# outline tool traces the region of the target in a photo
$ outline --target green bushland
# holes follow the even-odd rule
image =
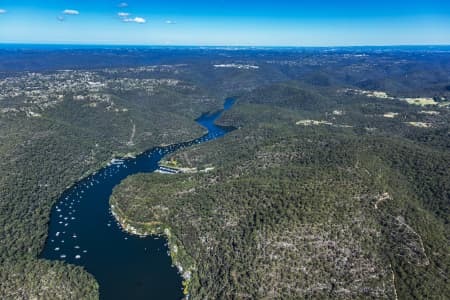
[[[182,265],[195,265],[188,290],[193,298],[260,298],[295,299],[302,298],[385,299],[439,299],[450,292],[447,277],[450,265],[448,257],[448,192],[450,185],[448,123],[449,114],[444,109],[436,120],[436,127],[429,129],[411,129],[399,119],[390,120],[377,115],[384,110],[401,111],[406,117],[419,116],[417,109],[400,102],[388,103],[362,97],[331,97],[316,91],[304,91],[304,85],[290,82],[267,86],[239,96],[237,105],[224,115],[218,123],[241,128],[221,139],[189,148],[170,156],[183,166],[201,168],[212,165],[216,168],[208,173],[167,175],[161,174],[140,174],[129,177],[115,189],[111,201],[129,221],[145,222],[156,221],[168,226],[187,256],[178,258]],[[297,120],[314,118],[351,126],[345,128],[326,125],[300,126],[295,124]],[[343,110],[343,115],[332,114],[333,110]]]
[[[158,145],[175,143],[197,137],[205,130],[192,121],[202,113],[220,108],[225,97],[237,96],[238,104],[221,118],[220,124],[240,128],[222,139],[193,147],[174,156],[183,167],[215,167],[208,173],[167,176],[153,174],[132,176],[117,188],[112,199],[127,222],[146,225],[142,230],[158,230],[171,229],[171,245],[178,245],[176,260],[194,272],[187,289],[194,298],[384,298],[416,298],[439,299],[448,294],[448,214],[449,116],[448,111],[450,58],[445,51],[393,50],[360,54],[359,50],[328,51],[305,49],[291,50],[154,50],[0,51],[0,80],[19,78],[13,86],[2,86],[1,95],[14,87],[20,92],[0,99],[0,299],[96,299],[99,290],[94,279],[81,268],[37,259],[46,239],[50,209],[64,190],[81,178],[98,169],[115,156],[138,153]],[[113,68],[89,71],[100,83],[113,82],[102,91],[114,103],[74,100],[74,96],[92,96],[85,87],[75,90],[65,90],[57,104],[48,106],[32,101],[22,92],[34,84],[44,94],[54,75],[65,72],[41,71],[42,79],[31,82],[26,72],[17,72],[21,68],[32,70],[92,68],[108,66],[142,66],[150,63],[167,65],[148,68]],[[341,92],[346,88],[381,91],[400,97],[431,97],[440,103],[436,106],[423,108],[400,101],[389,101]],[[260,66],[258,70],[216,69],[212,64],[236,62]],[[156,83],[149,95],[147,79],[179,79],[183,84],[174,86]],[[295,125],[299,120],[319,120],[352,127]],[[426,122],[431,128],[410,127],[405,122]],[[426,109],[440,112],[436,116],[420,113]],[[382,117],[387,112],[399,113],[394,119]],[[123,191],[129,189],[136,197],[125,197]],[[139,86],[126,85],[123,80],[137,82]],[[133,204],[142,207],[140,211],[131,209]],[[40,117],[27,116],[30,110]]]

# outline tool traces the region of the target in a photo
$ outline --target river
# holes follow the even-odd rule
[[[181,278],[168,255],[167,241],[163,238],[152,236],[142,238],[124,232],[111,212],[109,201],[113,188],[128,176],[138,173],[149,173],[158,169],[158,163],[165,155],[190,146],[216,139],[225,135],[231,130],[213,124],[224,112],[232,107],[234,100],[230,98],[224,102],[224,109],[211,114],[204,114],[196,121],[208,130],[207,134],[194,140],[164,147],[156,147],[141,154],[134,158],[115,160],[109,165],[83,179],[64,192],[52,209],[48,237],[41,258],[64,261],[68,263],[82,266],[95,277],[99,284],[100,290],[100,299],[179,299],[183,298]]]

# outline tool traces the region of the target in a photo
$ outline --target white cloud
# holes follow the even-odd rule
[[[67,9],[63,11],[63,14],[68,15],[78,15],[80,14],[79,11],[70,9]]]
[[[120,3],[119,2],[118,7],[119,7],[123,8],[128,7],[128,3],[124,2]]]
[[[166,20],[165,23],[168,24],[176,24],[176,21],[170,20]]]
[[[4,9],[0,9],[0,14],[5,14],[7,11]]]
[[[143,18],[139,17],[135,17],[134,20],[134,22],[139,23],[146,23],[146,20]]]
[[[119,12],[117,15],[121,18],[125,18],[130,16],[130,14],[126,12]]]
[[[124,18],[123,21],[126,22],[132,22],[142,24],[146,23],[146,20],[144,18],[140,17],[136,17],[132,18]]]

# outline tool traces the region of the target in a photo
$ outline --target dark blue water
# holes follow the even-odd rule
[[[48,238],[41,257],[53,260],[62,260],[68,263],[84,266],[90,273],[94,275],[100,286],[100,299],[179,299],[183,297],[181,283],[182,279],[176,268],[172,266],[165,239],[152,236],[143,238],[129,234],[123,231],[111,213],[109,201],[113,188],[129,175],[153,172],[158,168],[158,163],[165,155],[184,148],[218,138],[231,130],[214,125],[215,120],[235,103],[233,99],[226,99],[223,110],[210,114],[204,114],[196,121],[207,129],[208,133],[201,137],[191,141],[164,147],[158,147],[145,152],[135,158],[121,160],[116,164],[112,164],[85,178],[63,193],[59,200],[52,210]]]

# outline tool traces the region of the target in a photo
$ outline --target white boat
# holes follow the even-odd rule
[[[111,164],[115,165],[119,165],[124,163],[124,160],[120,159],[112,159],[111,162]]]

